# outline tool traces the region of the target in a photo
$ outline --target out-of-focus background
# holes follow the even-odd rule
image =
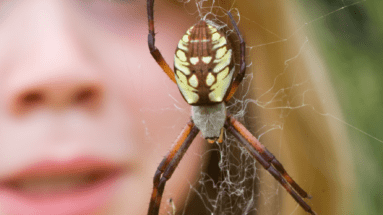
[[[383,214],[383,68],[383,16],[381,12],[383,1],[361,0],[293,0],[284,3],[257,1],[252,6],[263,8],[253,15],[244,4],[237,2],[241,16],[242,27],[248,23],[257,23],[246,31],[248,45],[253,47],[249,55],[256,56],[258,52],[266,51],[268,61],[273,61],[274,66],[256,66],[265,62],[260,55],[253,59],[254,65],[249,69],[259,77],[261,74],[276,72],[276,76],[271,76],[277,85],[281,83],[277,78],[279,74],[291,73],[289,84],[282,90],[294,94],[294,88],[296,101],[301,102],[302,98],[307,99],[301,107],[290,100],[277,108],[291,107],[289,114],[278,112],[284,119],[281,146],[275,140],[268,142],[265,137],[264,141],[274,154],[280,157],[286,167],[297,179],[314,197],[310,204],[320,214]],[[262,91],[265,87],[262,78],[256,78],[255,91]],[[283,213],[290,214],[294,205],[290,207],[284,202]],[[268,106],[259,108],[259,102],[256,110],[263,115]],[[262,208],[270,198],[265,197],[258,205]],[[299,89],[306,84],[305,78],[312,85]],[[293,214],[301,214],[302,210],[298,208]],[[283,201],[291,201],[287,194]],[[255,93],[255,98],[260,98],[261,93]],[[269,209],[263,214],[272,214]],[[308,136],[305,140],[298,136]],[[261,34],[258,40],[253,38]],[[276,93],[279,87],[273,89]],[[333,138],[328,137],[331,133]],[[302,177],[304,173],[309,174]]]
[[[318,14],[311,9],[314,5],[307,2],[315,3],[315,11],[334,12],[322,19],[308,25],[306,31],[322,57],[330,70],[329,75],[336,93],[337,98],[340,104],[346,126],[352,148],[353,160],[357,178],[357,194],[354,204],[355,209],[353,214],[383,214],[383,111],[383,12],[383,1],[353,1],[325,0],[307,1],[301,0],[296,2],[304,16],[306,20],[314,20]]]

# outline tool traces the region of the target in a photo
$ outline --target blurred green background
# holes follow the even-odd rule
[[[336,0],[315,0],[311,1],[299,0],[298,4],[305,15],[305,20],[314,20],[324,15],[325,16],[308,25],[309,39],[316,44],[330,72],[330,76],[344,115],[344,120],[352,126],[347,126],[352,144],[358,188],[358,195],[356,199],[350,201],[355,201],[355,214],[383,214],[383,108],[383,12],[383,1],[373,0],[364,1]]]

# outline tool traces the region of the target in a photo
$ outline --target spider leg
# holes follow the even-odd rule
[[[287,173],[280,162],[256,139],[243,125],[231,116],[229,115],[225,123],[225,128],[235,136],[239,141],[259,163],[279,182],[294,199],[305,211],[309,213],[314,215],[316,214],[306,202],[302,198],[310,197],[307,194]],[[297,191],[299,194],[298,196]]]
[[[176,82],[174,73],[165,60],[160,52],[155,45],[155,41],[154,22],[154,11],[153,13],[154,0],[147,0],[147,9],[148,19],[149,29],[148,40],[148,44],[150,51],[151,54],[156,61],[160,66],[162,69],[169,77],[175,84]]]
[[[246,45],[239,30],[237,25],[232,16],[230,12],[228,12],[228,15],[240,41],[240,58],[241,56],[240,63],[240,69],[232,84],[231,88],[225,100],[227,103],[234,94],[238,88],[238,87],[242,81],[245,74],[246,69],[245,54]]]
[[[151,198],[149,206],[148,215],[158,215],[161,201],[164,189],[166,183],[170,178],[174,172],[180,161],[184,155],[199,131],[199,130],[191,120],[182,131],[178,137],[175,143],[159,165],[153,179],[153,189]]]
[[[310,199],[311,197],[290,177],[286,171],[283,166],[274,156],[271,152],[267,150],[265,146],[258,141],[241,123],[231,116],[229,116],[230,124],[249,142],[267,162],[273,165],[282,175],[293,188],[298,192],[301,197]]]

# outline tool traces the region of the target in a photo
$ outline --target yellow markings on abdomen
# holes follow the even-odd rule
[[[185,53],[181,50],[178,50],[176,53],[177,56],[180,60],[186,62],[184,61],[188,61],[187,60]]]
[[[197,90],[192,87],[188,84],[187,78],[183,73],[178,70],[176,70],[176,78],[177,84],[182,94],[186,100],[189,104],[196,103],[199,99],[199,97],[197,93],[196,92]]]
[[[194,43],[203,42],[210,42],[210,39],[201,39],[203,40],[193,39],[195,40],[191,40],[190,43]]]
[[[216,51],[216,55],[215,58],[218,59],[222,58],[227,51],[227,50],[226,46],[225,46],[221,48]]]
[[[183,50],[187,52],[190,50],[186,47],[187,43],[185,43],[181,40],[180,40],[177,47],[182,50]]]
[[[217,29],[209,24],[207,24],[207,25],[210,30],[210,34],[212,34],[218,31],[217,30]]]
[[[228,75],[229,69],[227,66],[226,68],[219,73],[218,72],[217,78],[217,82],[220,82]]]
[[[216,32],[212,34],[212,41],[214,42],[218,42],[221,37],[221,35],[217,32]]]
[[[229,65],[231,61],[232,51],[233,50],[229,49],[224,56],[218,59],[215,59],[213,62],[218,64],[214,67],[213,72],[216,73],[220,72],[222,69]]]
[[[214,75],[211,75],[213,74],[209,72],[206,78],[206,83],[208,87],[209,85],[209,87],[214,83],[215,79]]]
[[[188,43],[189,41],[189,35],[185,35],[182,37],[182,41],[185,43]]]
[[[189,78],[189,82],[192,87],[197,88],[198,84],[198,80],[195,74],[194,74]]]
[[[216,102],[220,102],[222,101],[229,86],[234,73],[235,67],[233,67],[229,74],[229,69],[227,66],[222,72],[217,75],[217,80],[215,84],[209,89],[213,90],[209,93],[209,97],[210,101]]]
[[[176,74],[178,78],[178,79],[181,83],[185,83],[186,86],[183,87],[189,87],[187,83],[187,78],[183,73],[178,70],[176,70]]]
[[[212,57],[210,56],[204,56],[203,58],[202,56],[202,60],[205,64],[209,64],[212,59]]]
[[[223,37],[220,37],[216,44],[213,46],[212,50],[214,50],[220,47],[222,47],[222,46],[227,44],[226,39],[226,38],[222,36]],[[219,33],[215,33],[212,35],[217,34]]]
[[[193,30],[194,26],[193,26],[189,28],[186,33],[188,35],[190,35],[192,30]]]
[[[191,64],[195,65],[199,62],[199,58],[197,57],[191,57],[190,60]]]
[[[188,67],[187,66],[191,65],[187,62],[184,62],[179,59],[177,55],[176,55],[174,59],[174,62],[175,68],[181,71],[186,75],[189,75],[190,73],[190,71]]]

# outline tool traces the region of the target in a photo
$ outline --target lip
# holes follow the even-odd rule
[[[95,158],[83,157],[65,161],[51,160],[44,160],[31,165],[13,174],[0,182],[0,204],[3,210],[8,214],[17,214],[66,215],[89,214],[97,211],[106,206],[121,183],[121,179],[125,169],[123,166],[108,160],[103,160]],[[77,177],[79,174],[87,180],[65,190],[54,191],[50,190],[46,192],[34,191],[30,189],[25,189],[22,184],[35,180],[44,180],[45,178],[60,177],[64,178],[69,177]]]

